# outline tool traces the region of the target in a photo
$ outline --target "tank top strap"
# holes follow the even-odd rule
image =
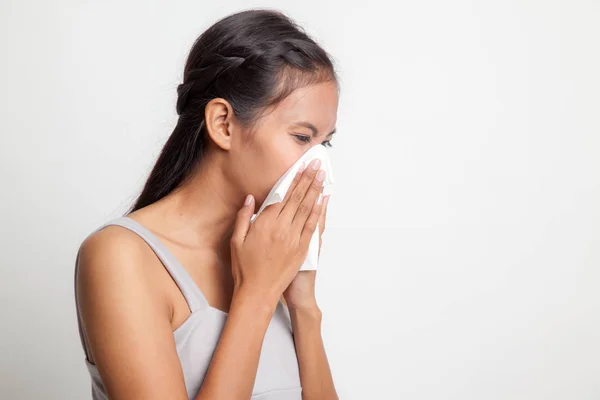
[[[191,312],[207,307],[209,304],[199,288],[185,269],[176,258],[160,240],[147,228],[138,222],[128,217],[124,216],[113,219],[101,226],[98,230],[110,225],[117,225],[125,228],[135,233],[142,238],[155,253],[179,288],[187,302]]]

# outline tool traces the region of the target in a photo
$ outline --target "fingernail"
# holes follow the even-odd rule
[[[322,182],[325,178],[326,172],[324,170],[320,170],[317,175],[316,179],[318,180],[316,181]]]
[[[245,200],[245,205],[250,205],[252,201],[252,195],[250,194],[248,194]]]
[[[312,170],[316,171],[317,170],[320,168],[321,163],[320,159],[314,159],[311,165]]]

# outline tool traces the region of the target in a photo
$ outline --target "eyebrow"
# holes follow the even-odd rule
[[[310,122],[302,121],[297,121],[299,122],[294,122],[293,125],[295,125],[305,127],[311,130],[312,132],[312,136],[315,137],[318,135],[318,131],[316,127],[312,124]],[[327,136],[331,136],[335,133],[336,133],[337,128],[334,129],[334,130],[330,132]]]

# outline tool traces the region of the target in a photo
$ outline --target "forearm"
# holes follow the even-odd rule
[[[262,345],[266,331],[275,309],[269,302],[258,301],[242,296],[233,299],[228,317],[202,386],[195,400],[211,399],[222,400],[250,398],[255,381]]]
[[[302,388],[303,400],[311,400],[315,399],[324,400],[337,400],[338,398],[334,385],[332,376],[325,351],[321,334],[321,311],[315,306],[304,309],[290,309],[290,313],[294,335],[294,339],[298,358]]]

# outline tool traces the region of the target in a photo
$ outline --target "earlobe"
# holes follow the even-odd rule
[[[205,112],[205,120],[207,133],[215,144],[224,150],[228,150],[231,148],[232,132],[231,132],[233,117],[233,109],[227,100],[220,98],[214,98],[206,105]]]

